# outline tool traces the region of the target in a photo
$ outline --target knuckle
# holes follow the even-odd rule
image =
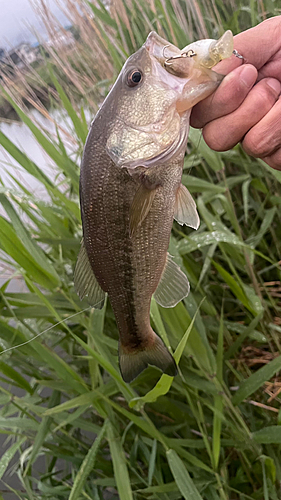
[[[241,103],[247,94],[249,90],[245,86],[237,75],[237,71],[234,71],[228,74],[223,81],[220,86],[216,93],[216,104],[222,106],[227,106],[228,109],[232,111],[238,107]]]
[[[219,128],[217,126],[215,122],[208,124],[203,128],[203,137],[208,146],[215,151],[224,151],[228,149],[227,142],[227,135],[223,134],[223,131]]]
[[[205,125],[209,120],[208,121],[208,116],[206,116],[206,109],[203,104],[203,106],[202,107],[200,102],[192,109],[190,121],[190,125],[195,128],[201,128],[205,126]],[[208,111],[208,106],[207,109]]]
[[[273,38],[281,36],[281,16],[277,16],[265,20],[261,23],[261,27],[263,25],[267,27],[268,30],[272,31]],[[279,39],[281,38],[276,38]]]
[[[265,156],[270,154],[270,148],[268,143],[268,139],[266,136],[266,134],[262,134],[255,131],[251,131],[246,134],[242,144],[246,152],[252,156],[261,158]]]
[[[265,160],[271,167],[277,170],[281,170],[281,148],[279,148],[275,153]]]
[[[273,89],[268,85],[266,81],[261,81],[256,87],[256,98],[258,102],[265,110],[269,110],[273,105],[276,101],[277,96]]]
[[[275,170],[281,170],[281,150],[279,150],[279,157],[276,158],[275,155],[266,157],[262,159],[267,163],[267,164]]]

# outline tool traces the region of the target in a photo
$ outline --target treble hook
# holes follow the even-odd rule
[[[164,53],[166,48],[170,47],[171,45],[172,44],[168,44],[163,47],[162,55],[163,53],[163,58],[165,58],[165,53]]]
[[[190,58],[195,56],[197,55],[191,48],[189,51],[167,58],[165,62],[164,63],[165,67],[167,65],[171,65],[174,60],[184,58],[190,57]],[[163,49],[163,57],[165,57],[164,52],[165,48],[169,47],[171,45],[166,45]]]

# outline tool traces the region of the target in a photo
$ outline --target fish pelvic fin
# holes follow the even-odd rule
[[[156,193],[156,189],[148,189],[143,185],[141,184],[136,193],[131,206],[130,211],[129,225],[131,238],[133,236],[137,229],[142,223],[148,214],[150,210]]]
[[[84,240],[82,240],[81,245],[80,251],[78,256],[74,274],[74,283],[76,291],[81,301],[86,295],[90,304],[95,308],[100,309],[103,307],[105,299],[105,293],[100,286],[95,276],[90,263],[85,247]]]
[[[198,229],[200,222],[199,216],[197,212],[196,205],[191,195],[185,186],[181,184],[177,192],[176,199],[176,203],[174,217],[177,222],[182,225],[186,225],[194,229]]]
[[[166,264],[157,288],[154,294],[154,297],[157,303],[163,307],[166,308],[174,307],[183,299],[189,294],[190,288],[189,282],[186,275],[174,261],[171,255],[167,253]]]
[[[125,349],[121,342],[119,344],[119,366],[123,380],[128,383],[133,381],[138,375],[150,365],[156,366],[166,374],[174,377],[177,373],[177,366],[174,359],[162,341],[161,338],[152,331],[153,335],[153,341],[145,348],[141,347],[134,350],[135,351]]]

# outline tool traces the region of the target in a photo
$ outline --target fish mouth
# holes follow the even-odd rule
[[[181,50],[169,43],[154,32],[150,33],[144,45],[150,56],[152,64],[154,76],[159,81],[175,92],[175,100],[177,110],[180,114],[190,109],[201,100],[207,97],[215,90],[222,80],[223,76],[209,69],[218,62],[220,57],[228,57],[231,46],[232,33],[228,31],[218,41],[214,40],[202,40],[189,45]],[[214,58],[210,61],[211,55]]]
[[[148,36],[144,44],[144,46],[152,57],[156,58],[161,65],[164,65],[166,59],[172,57],[181,55],[181,50],[174,45],[167,42],[164,38],[160,37],[157,33],[153,31]]]
[[[223,77],[210,69],[210,64],[208,60],[210,47],[214,52],[222,53],[222,48],[216,49],[216,40],[201,40],[196,51],[188,46],[181,50],[160,37],[157,33],[151,32],[139,53],[139,57],[145,60],[148,68],[147,77],[135,92],[139,92],[139,97],[145,85],[151,85],[152,90],[151,97],[146,100],[148,108],[153,105],[153,98],[157,106],[152,113],[151,121],[146,119],[142,122],[133,115],[126,116],[126,113],[117,114],[107,139],[106,146],[107,153],[117,167],[126,168],[131,172],[138,166],[150,167],[165,163],[175,157],[180,157],[184,154],[189,130],[189,119],[192,107],[200,101],[207,97],[217,88]],[[140,108],[140,114],[144,110]]]
[[[230,57],[233,52],[233,33],[228,29],[218,40],[209,39],[205,39],[190,43],[181,50],[174,45],[169,43],[155,32],[151,32],[148,36],[144,46],[149,52],[151,56],[157,59],[159,63],[168,69],[168,65],[173,66],[173,62],[177,61],[181,73],[184,74],[184,71],[189,67],[191,60],[196,66],[207,69],[211,69],[222,60]]]
[[[154,32],[151,32],[148,36],[144,46],[149,53],[153,68],[153,72],[156,78],[173,90],[180,94],[182,93],[186,82],[192,72],[193,64],[192,58],[189,57],[185,57],[183,62],[182,52],[179,48],[172,44],[167,43],[167,41]],[[177,61],[177,66],[184,67],[184,76],[179,70],[178,74],[173,71],[174,66],[173,61]],[[166,64],[169,60],[172,64]]]

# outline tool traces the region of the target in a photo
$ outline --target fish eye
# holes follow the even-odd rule
[[[135,69],[131,71],[130,71],[127,76],[127,83],[129,87],[134,87],[138,85],[142,80],[142,74],[140,70],[136,69]]]

